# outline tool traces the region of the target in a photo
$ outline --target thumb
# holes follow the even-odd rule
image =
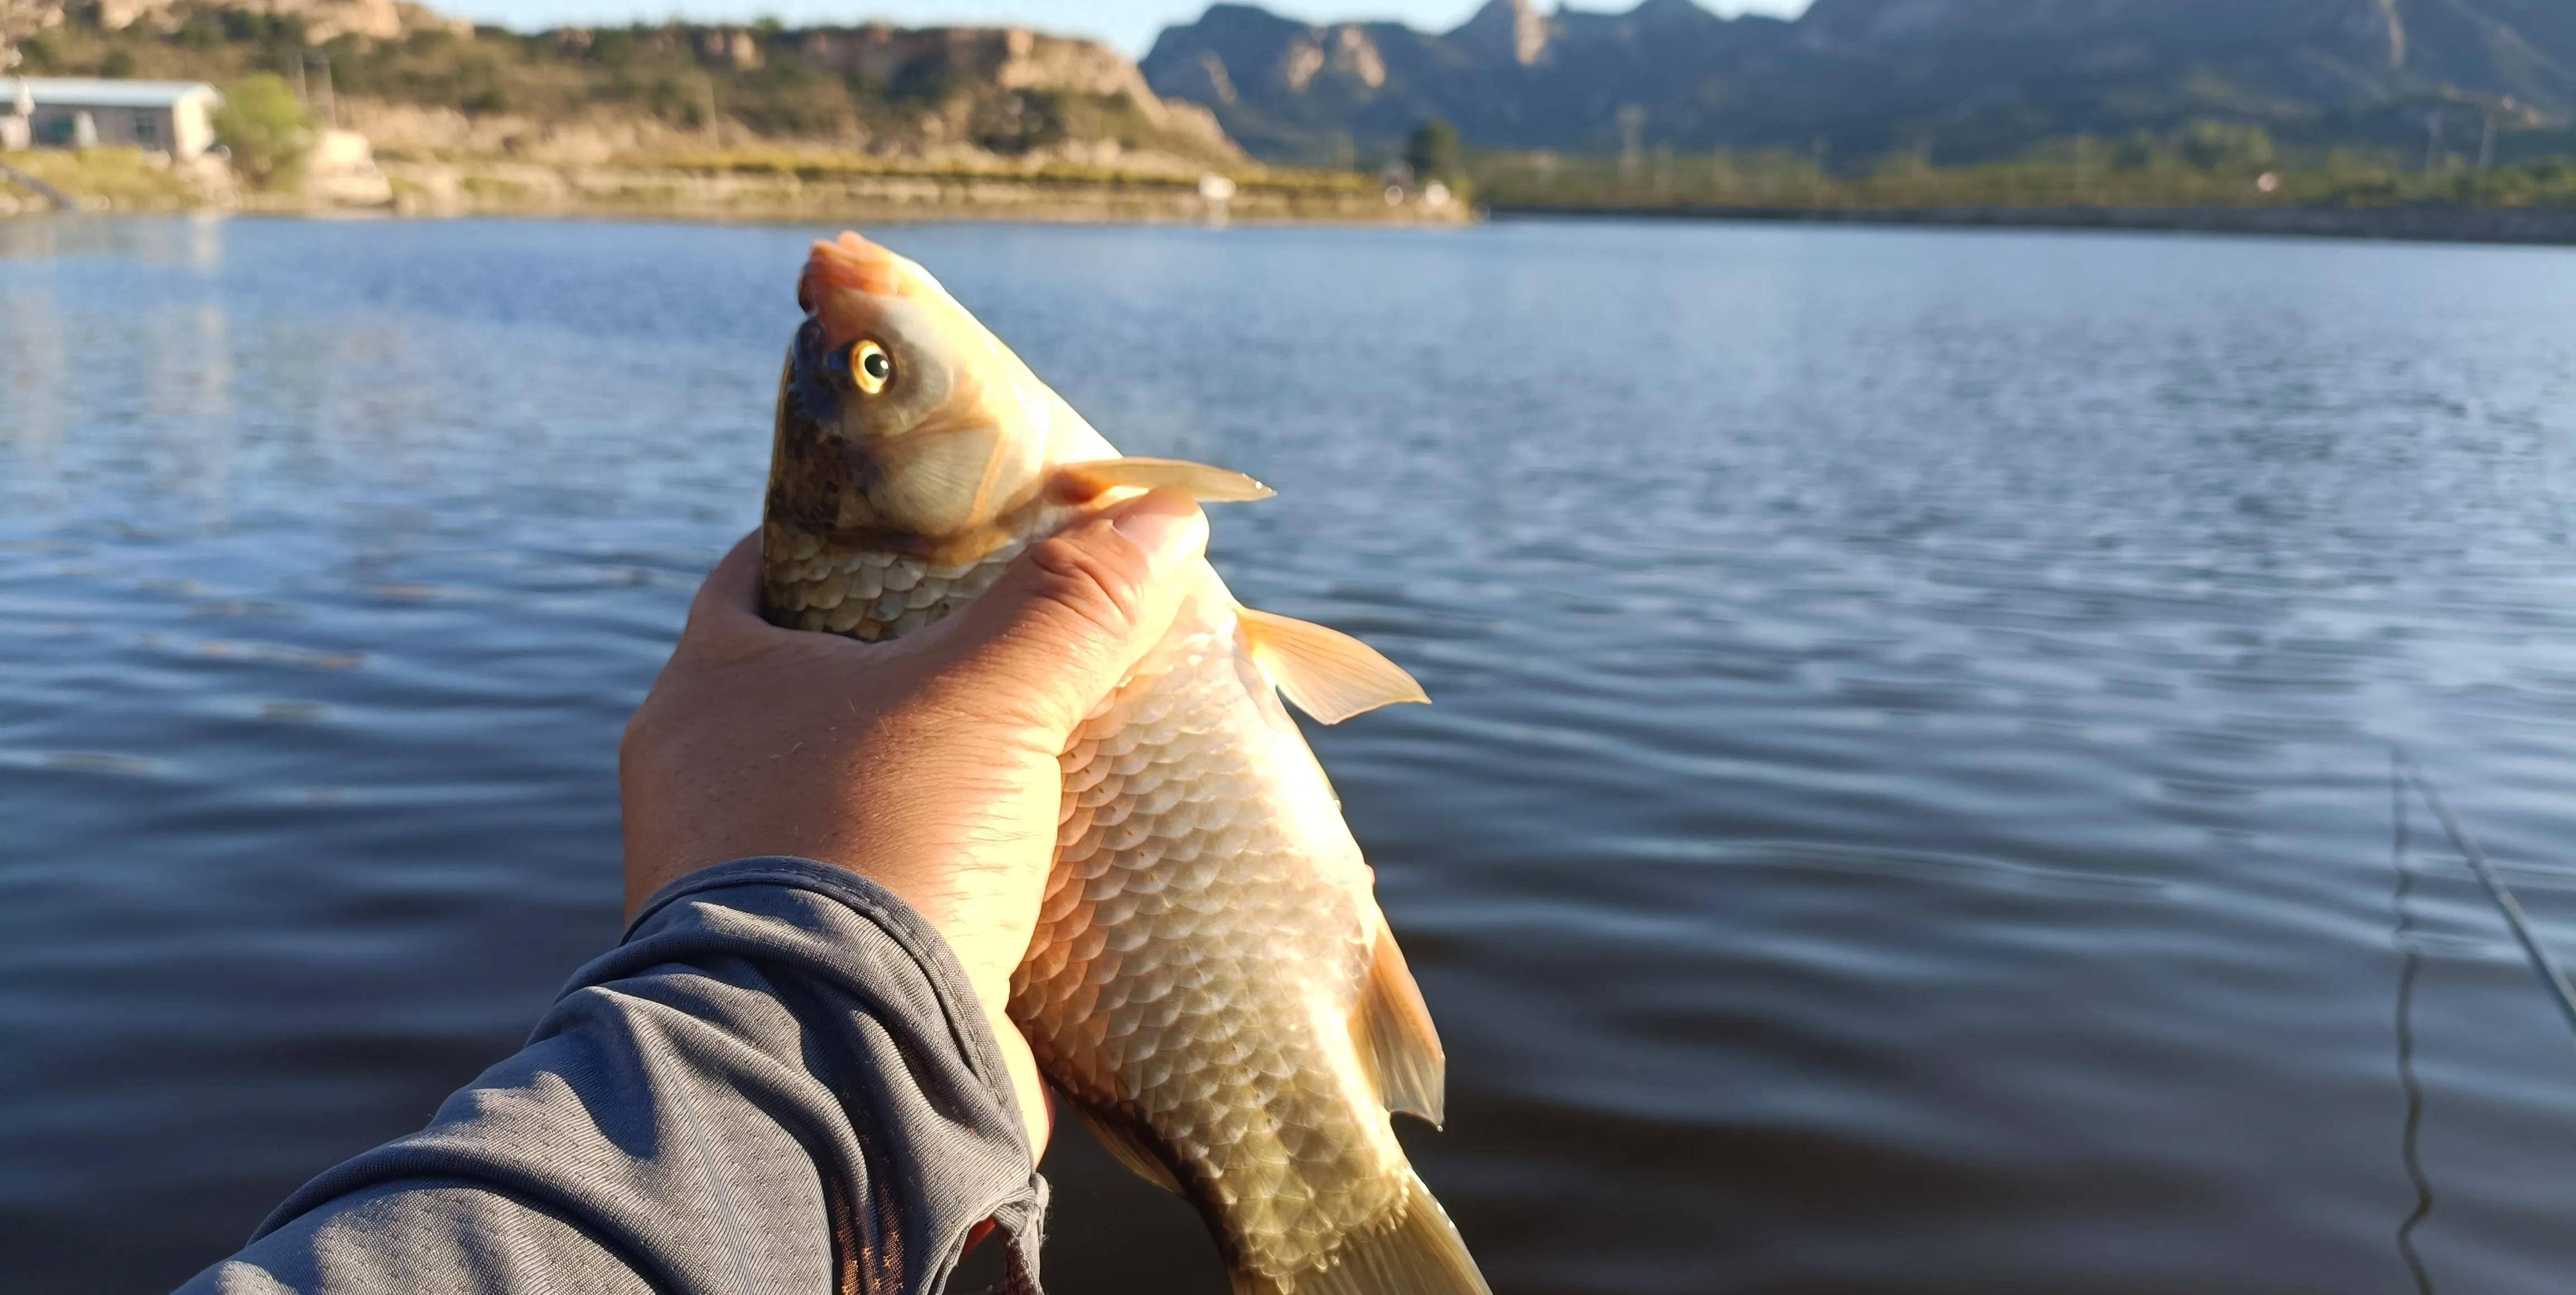
[[[1206,519],[1190,496],[1176,490],[1156,490],[1029,547],[991,588],[942,626],[950,631],[938,649],[957,663],[943,673],[972,692],[978,712],[1020,717],[1058,745],[1166,633],[1193,584],[1208,535]]]

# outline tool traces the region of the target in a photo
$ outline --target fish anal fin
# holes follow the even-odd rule
[[[1183,1193],[1176,1176],[1154,1151],[1149,1148],[1114,1117],[1098,1114],[1078,1104],[1073,1104],[1079,1118],[1097,1142],[1130,1171],[1168,1192],[1178,1195]]]
[[[1058,496],[1072,503],[1086,503],[1114,489],[1177,488],[1203,503],[1253,501],[1272,497],[1274,490],[1246,474],[1204,464],[1157,458],[1122,458],[1063,464],[1055,469],[1054,483]]]
[[[1492,1295],[1451,1220],[1423,1183],[1409,1169],[1404,1172],[1406,1189],[1400,1207],[1378,1225],[1350,1233],[1320,1266],[1282,1277],[1236,1272],[1233,1279],[1235,1295]]]
[[[1390,928],[1381,917],[1377,924],[1372,962],[1352,1024],[1355,1042],[1376,1079],[1386,1109],[1416,1116],[1438,1126],[1444,1122],[1445,1055],[1425,1001]]]
[[[1245,647],[1268,679],[1294,704],[1321,723],[1331,725],[1382,706],[1400,703],[1428,703],[1428,697],[1411,675],[1359,640],[1323,626],[1246,608],[1237,608]]]

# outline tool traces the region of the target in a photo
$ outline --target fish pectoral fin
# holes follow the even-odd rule
[[[1438,1126],[1444,1122],[1445,1054],[1426,1005],[1393,934],[1381,915],[1377,924],[1372,962],[1353,1024],[1355,1041],[1377,1080],[1382,1102],[1389,1111],[1411,1114]]]
[[[1097,1114],[1077,1103],[1073,1103],[1077,1115],[1095,1139],[1123,1165],[1139,1176],[1168,1192],[1178,1195],[1184,1194],[1176,1176],[1157,1154],[1112,1117]]]
[[[1244,502],[1270,498],[1276,491],[1244,473],[1203,464],[1159,458],[1122,458],[1064,464],[1055,469],[1054,481],[1059,495],[1074,503],[1085,503],[1110,490],[1166,488],[1180,489],[1201,502]]]
[[[1323,626],[1246,608],[1237,608],[1244,645],[1267,678],[1286,698],[1319,722],[1330,725],[1386,705],[1430,701],[1417,682],[1401,668],[1359,640]]]

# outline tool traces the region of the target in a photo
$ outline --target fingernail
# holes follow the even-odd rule
[[[1157,490],[1123,506],[1112,519],[1112,528],[1146,553],[1151,569],[1158,574],[1198,557],[1203,552],[1208,532],[1205,516],[1191,498],[1179,491]]]

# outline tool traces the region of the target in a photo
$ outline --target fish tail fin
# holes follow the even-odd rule
[[[1450,1218],[1415,1173],[1405,1170],[1406,1193],[1396,1217],[1377,1228],[1348,1237],[1329,1262],[1279,1280],[1239,1271],[1233,1275],[1234,1295],[1492,1295]]]

